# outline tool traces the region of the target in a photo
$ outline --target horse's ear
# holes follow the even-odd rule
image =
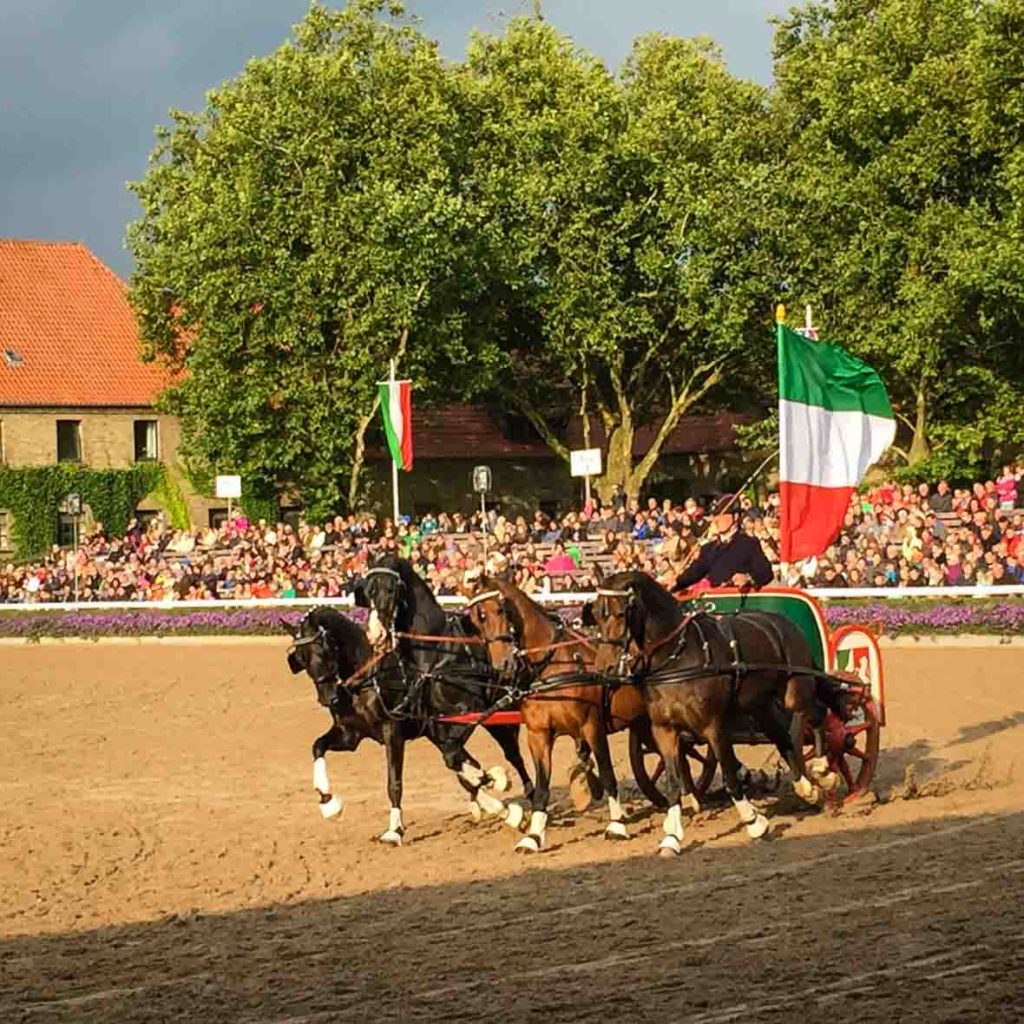
[[[582,608],[581,621],[582,626],[595,627],[597,624],[593,610],[593,602],[585,602]]]
[[[366,593],[363,581],[358,581],[352,588],[354,602],[357,607],[370,608],[370,603]]]
[[[282,617],[279,617],[279,623],[283,631],[294,639],[298,636],[298,627],[293,625]]]

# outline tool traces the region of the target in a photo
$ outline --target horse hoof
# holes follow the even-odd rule
[[[398,847],[402,845],[402,834],[398,831],[389,829],[378,838],[382,844],[394,847]]]
[[[817,777],[817,783],[821,790],[828,792],[832,791],[839,785],[839,777],[837,773],[833,772],[828,772]]]
[[[324,819],[330,819],[338,817],[341,813],[343,808],[342,802],[338,796],[333,795],[328,799],[320,803],[320,813]]]
[[[482,809],[477,801],[471,800],[469,804],[469,812],[472,819],[475,823],[479,823],[482,819],[483,813]]]
[[[507,805],[506,813],[504,819],[504,823],[514,830],[520,829],[524,822],[526,817],[525,810],[521,804],[512,802]]]
[[[539,853],[542,848],[542,840],[534,835],[528,835],[519,841],[515,848],[515,852],[522,854],[528,854]]]
[[[620,821],[612,821],[607,826],[604,832],[604,839],[611,840],[617,841],[626,840],[630,838],[628,832],[624,823]]]
[[[806,764],[808,770],[812,775],[816,777],[824,775],[829,772],[828,760],[826,756],[811,758]]]
[[[494,766],[487,771],[490,788],[498,792],[506,792],[510,790],[511,784],[507,774],[502,766]]]
[[[754,820],[746,825],[746,829],[749,836],[753,839],[758,839],[764,836],[769,830],[769,823],[767,818],[758,813]]]
[[[678,838],[674,835],[666,835],[659,844],[658,851],[659,855],[665,857],[674,857],[681,854],[681,844]]]

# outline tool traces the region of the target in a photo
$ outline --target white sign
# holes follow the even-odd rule
[[[600,476],[602,471],[602,458],[601,449],[597,448],[570,451],[571,476],[575,477],[588,476]]]
[[[241,495],[241,477],[238,475],[215,476],[215,494],[217,498],[238,499]]]
[[[487,466],[476,466],[473,470],[472,478],[474,491],[477,493],[487,493],[491,491],[492,487],[492,480],[490,468]]]

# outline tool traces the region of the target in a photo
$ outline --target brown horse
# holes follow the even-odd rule
[[[813,804],[820,791],[806,776],[802,747],[804,721],[820,726],[826,705],[844,717],[838,689],[814,670],[810,649],[799,629],[782,616],[753,612],[718,617],[691,613],[652,578],[640,572],[620,572],[602,581],[594,601],[585,608],[584,622],[599,626],[601,652],[595,666],[600,670],[617,672],[639,683],[651,723],[652,734],[665,765],[669,803],[660,850],[670,854],[680,853],[683,834],[681,803],[687,782],[678,762],[680,737],[705,737],[720,762],[726,787],[751,838],[759,838],[768,831],[768,820],[748,802],[731,738],[738,722],[747,717],[775,745],[791,769],[796,794]]]
[[[608,796],[610,820],[604,835],[610,839],[628,839],[608,742],[608,733],[628,727],[645,709],[638,689],[628,684],[610,690],[592,678],[596,650],[585,638],[567,629],[512,583],[486,576],[480,578],[465,613],[471,626],[485,642],[492,665],[522,685],[541,691],[525,698],[520,708],[536,770],[528,834],[516,845],[519,852],[534,853],[544,849],[550,788],[553,744],[557,736],[571,736],[579,746],[584,743],[594,752],[601,784]]]

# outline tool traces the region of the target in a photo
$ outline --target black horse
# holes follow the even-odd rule
[[[680,802],[687,784],[678,762],[681,736],[706,738],[721,764],[725,786],[750,837],[757,838],[768,832],[768,820],[748,802],[732,736],[741,720],[748,719],[776,746],[792,772],[796,794],[814,804],[821,793],[806,776],[802,739],[805,721],[810,720],[819,734],[827,705],[843,717],[839,688],[816,674],[809,646],[801,631],[784,616],[752,611],[718,617],[691,611],[643,572],[622,572],[603,580],[594,600],[584,610],[584,620],[601,628],[601,645],[596,668],[626,674],[642,688],[654,739],[666,767],[668,808],[660,850],[679,854],[683,833]]]
[[[374,558],[363,580],[354,587],[355,603],[370,610],[369,637],[376,647],[395,650],[410,681],[411,699],[429,736],[441,751],[446,763],[469,794],[473,811],[477,805],[488,813],[498,815],[515,829],[521,824],[525,813],[519,803],[505,804],[485,791],[485,787],[509,788],[502,768],[485,771],[464,747],[476,725],[441,721],[441,716],[485,712],[506,695],[478,638],[469,635],[460,615],[447,615],[425,582],[407,561],[387,552]],[[483,725],[484,729],[493,737],[520,777],[526,799],[532,798],[533,786],[519,748],[519,725]],[[417,640],[422,636],[438,638],[434,640]]]
[[[404,832],[401,811],[405,743],[425,735],[444,752],[448,732],[461,727],[432,722],[422,715],[409,715],[410,679],[396,652],[375,653],[363,628],[346,616],[330,608],[314,608],[293,628],[282,620],[285,629],[293,639],[287,661],[293,674],[306,671],[315,684],[318,702],[332,713],[332,727],[312,744],[314,786],[319,794],[321,812],[325,818],[334,818],[343,810],[340,798],[332,793],[327,773],[325,755],[327,751],[354,751],[366,737],[383,745],[386,751],[390,813],[388,829],[380,836],[381,842],[400,846]]]

